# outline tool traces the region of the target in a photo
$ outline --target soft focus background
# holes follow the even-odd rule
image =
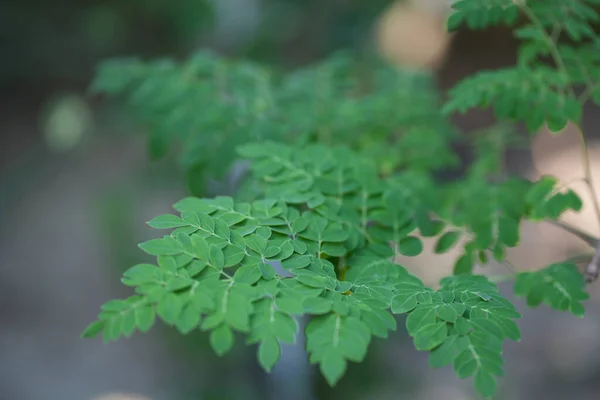
[[[417,353],[403,328],[387,341],[375,340],[365,363],[353,365],[334,391],[306,363],[300,338],[298,347],[285,347],[283,360],[273,374],[266,376],[255,362],[255,349],[238,344],[223,360],[215,356],[202,332],[183,337],[159,324],[148,334],[104,346],[100,340],[83,340],[78,337],[104,301],[129,294],[119,281],[121,272],[144,256],[135,244],[151,238],[154,233],[143,222],[164,212],[187,191],[179,170],[169,161],[151,162],[147,156],[143,132],[122,108],[87,96],[86,90],[97,62],[107,57],[129,55],[148,57],[181,57],[206,46],[226,55],[246,57],[288,68],[315,61],[340,48],[372,49],[397,65],[435,70],[444,89],[471,72],[514,63],[516,44],[506,29],[445,34],[444,22],[449,0],[392,1],[388,0],[82,0],[13,0],[0,6],[0,244],[0,400],[77,400],[358,399],[476,400],[469,382],[458,382],[450,369],[429,371],[426,355]],[[516,300],[522,314],[523,342],[506,344],[507,377],[502,381],[498,399],[600,399],[600,285],[596,283],[583,320],[543,308],[531,310]],[[529,149],[511,151],[506,158],[513,171],[532,177],[549,172],[568,182],[583,175],[574,131],[556,138],[542,132]],[[584,243],[548,225],[524,226],[522,243],[509,257],[519,268],[532,269],[585,250]],[[436,257],[426,254],[405,263],[430,282],[448,272],[455,253]],[[600,228],[587,207],[582,213],[564,219],[597,237]],[[488,112],[477,112],[455,120],[465,131],[483,127],[494,120]],[[590,109],[584,126],[589,134],[598,136],[600,121],[598,110]],[[595,178],[600,185],[600,145],[590,143]],[[512,299],[509,283],[502,289]],[[575,185],[585,201],[587,192]]]

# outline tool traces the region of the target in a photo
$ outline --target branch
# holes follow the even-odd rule
[[[600,240],[598,240],[597,243],[594,258],[593,256],[592,260],[584,270],[584,275],[586,282],[590,283],[596,280],[600,274]]]
[[[598,198],[599,193],[596,189],[594,183],[591,171],[591,166],[589,154],[586,143],[584,134],[581,126],[576,126],[579,135],[581,148],[584,171],[585,176],[584,179],[589,189],[592,199],[591,199],[596,215],[597,220],[600,225],[600,204]]]
[[[570,225],[560,221],[556,221],[548,220],[548,222],[576,236],[580,239],[584,241],[592,247],[596,247],[600,239],[594,237]]]
[[[549,221],[550,223],[563,229],[568,232],[573,234],[584,241],[591,246],[595,248],[595,253],[591,261],[584,270],[584,276],[587,283],[591,283],[595,281],[600,274],[600,239],[596,238],[581,231],[569,225],[559,221]]]

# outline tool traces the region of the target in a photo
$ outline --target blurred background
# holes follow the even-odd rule
[[[220,359],[213,354],[203,333],[183,336],[158,324],[150,333],[105,346],[100,340],[83,340],[78,337],[105,301],[130,294],[118,281],[123,270],[143,259],[137,244],[156,235],[144,222],[171,209],[171,204],[187,193],[187,187],[172,159],[153,161],[147,156],[144,131],[119,104],[89,96],[87,89],[97,63],[108,57],[133,55],[145,58],[182,57],[206,46],[224,55],[243,57],[284,68],[292,68],[322,59],[335,50],[351,48],[377,52],[399,67],[426,69],[435,72],[442,90],[474,71],[513,64],[516,46],[508,30],[500,28],[477,32],[462,31],[449,36],[444,26],[450,0],[213,0],[54,0],[12,0],[0,5],[0,252],[0,400],[78,400],[363,399],[477,400],[470,383],[456,380],[451,369],[429,371],[427,356],[416,352],[403,328],[386,341],[374,340],[366,362],[351,365],[346,376],[333,391],[306,362],[300,337],[297,345],[284,348],[284,359],[271,375],[264,374],[256,362],[255,349],[238,343],[230,355]],[[584,320],[542,308],[530,311],[521,300],[514,300],[522,313],[523,342],[506,344],[506,376],[502,381],[497,399],[600,399],[600,285],[594,285]],[[509,151],[505,159],[512,170],[530,177],[553,173],[567,182],[583,175],[574,131],[557,136],[541,133],[529,148]],[[522,244],[509,255],[513,263],[529,270],[586,250],[584,243],[558,229],[542,225],[525,225]],[[426,253],[405,263],[431,281],[448,272],[457,253],[437,256]],[[590,145],[595,179],[600,181],[600,146],[593,137],[600,122],[599,111],[590,108],[583,126],[593,139]],[[566,215],[565,220],[596,236],[600,229],[587,206],[580,214]],[[489,112],[475,112],[454,121],[466,131],[476,130],[494,121]],[[581,186],[573,185],[585,201],[589,195]],[[512,300],[510,282],[501,289]]]

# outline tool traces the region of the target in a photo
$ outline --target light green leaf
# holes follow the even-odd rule
[[[147,222],[147,224],[154,228],[159,229],[167,229],[180,227],[189,225],[189,223],[174,215],[166,214],[167,215],[162,215],[155,218]]]
[[[213,349],[217,355],[221,356],[225,354],[230,351],[233,346],[234,342],[234,338],[232,330],[227,325],[223,324],[211,332],[209,338],[210,344]]]
[[[423,326],[417,331],[414,337],[414,343],[416,349],[421,351],[426,350],[431,350],[443,343],[446,338],[447,334],[447,325],[442,322],[438,323],[435,323]]]
[[[416,294],[410,293],[397,295],[392,299],[392,304],[391,309],[394,314],[400,314],[409,312],[413,310],[417,305],[417,298]]]
[[[209,255],[209,259],[212,266],[218,269],[220,269],[224,268],[225,264],[225,257],[223,252],[218,246],[214,245],[212,245],[211,247],[210,245]]]
[[[420,305],[412,311],[408,316],[406,320],[406,327],[410,335],[412,336],[416,335],[419,330],[423,327],[435,323],[436,319],[436,307],[432,305]]]
[[[496,390],[497,385],[496,380],[491,374],[480,369],[475,376],[475,386],[479,393],[481,393],[484,397],[489,398],[493,395]]]
[[[261,278],[262,274],[259,268],[259,264],[245,264],[236,270],[234,277],[235,282],[242,283],[253,284],[257,282]]]
[[[310,298],[305,299],[303,303],[305,313],[316,314],[322,314],[330,312],[332,310],[333,304],[331,300],[320,297],[316,297]]]
[[[269,280],[273,279],[276,275],[276,273],[274,269],[271,265],[267,263],[262,262],[258,264],[258,268],[260,272],[260,273],[265,280]]]
[[[96,336],[102,332],[105,326],[105,322],[103,321],[96,321],[88,325],[88,326],[81,335],[82,338],[91,338]]]
[[[347,364],[346,360],[343,357],[337,350],[331,348],[326,354],[320,364],[320,370],[330,386],[335,386],[339,380],[344,374],[346,370]]]
[[[279,343],[273,336],[269,336],[262,341],[259,346],[258,353],[258,359],[260,364],[267,372],[271,372],[272,369],[279,359],[281,354],[281,351]]]
[[[167,236],[161,239],[153,239],[140,244],[138,245],[142,250],[151,255],[157,256],[162,255],[176,255],[181,253],[182,251],[181,245],[177,241],[171,237]]]

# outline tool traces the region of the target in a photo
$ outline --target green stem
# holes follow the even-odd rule
[[[522,3],[521,7],[523,11],[531,21],[542,33],[546,41],[552,58],[556,65],[558,70],[562,73],[568,78],[569,77],[567,69],[563,59],[558,51],[557,47],[552,35],[547,32],[542,23],[531,9],[526,5]],[[576,97],[572,86],[569,82],[568,89],[570,93],[573,97]]]
[[[598,195],[599,193],[596,188],[593,179],[591,171],[591,166],[589,154],[583,131],[579,125],[576,126],[579,135],[579,139],[581,148],[582,158],[584,170],[584,181],[588,188],[592,198],[592,205],[593,205],[598,223],[600,224],[600,203],[598,199]]]

